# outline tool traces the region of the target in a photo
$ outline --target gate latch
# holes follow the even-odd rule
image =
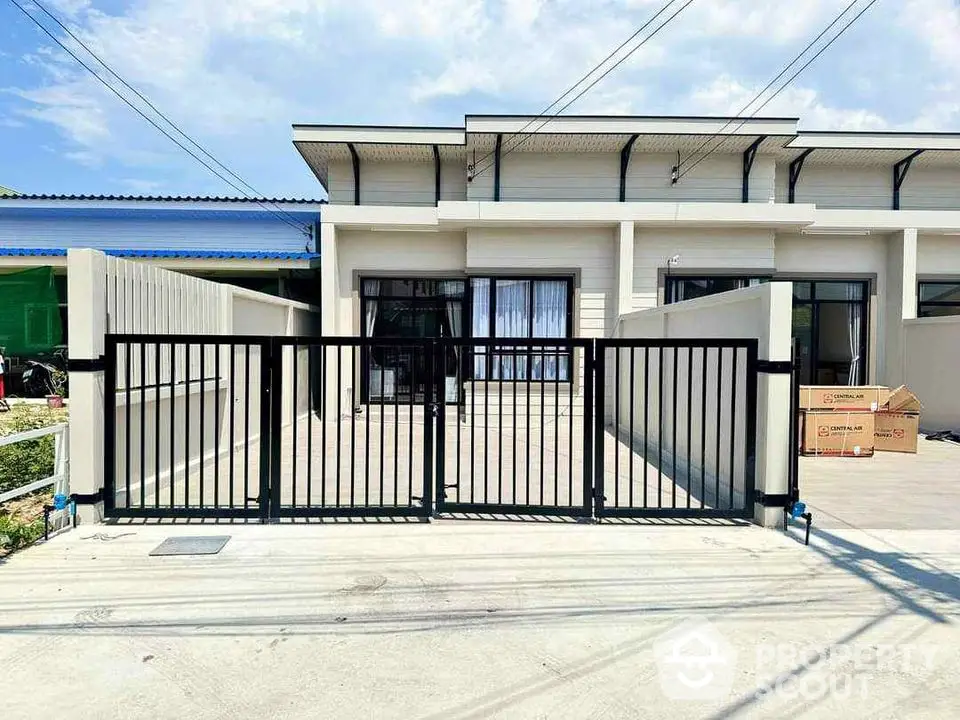
[[[430,403],[429,408],[432,417],[436,418],[439,414],[439,409],[437,403]]]

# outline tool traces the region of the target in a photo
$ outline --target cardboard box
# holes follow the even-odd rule
[[[868,457],[874,455],[875,413],[868,411],[840,412],[832,411],[805,411],[802,415],[802,428],[801,451],[804,455],[852,457]]]
[[[919,424],[919,414],[904,412],[880,412],[875,414],[874,446],[876,451],[913,453],[917,453],[917,447]]]
[[[882,386],[800,386],[800,410],[811,410],[858,411],[862,410],[873,411],[879,410],[888,401],[890,394],[889,388]]]
[[[907,413],[918,413],[922,408],[920,401],[905,385],[902,385],[891,392],[887,402],[882,409],[892,412]]]

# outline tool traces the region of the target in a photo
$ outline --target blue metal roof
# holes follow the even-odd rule
[[[122,257],[139,258],[180,258],[203,259],[246,259],[269,260],[312,260],[321,258],[319,254],[310,252],[210,250],[155,250],[133,249],[105,249],[105,254]],[[18,248],[0,247],[0,256],[35,257],[63,257],[67,255],[67,250],[63,248]]]

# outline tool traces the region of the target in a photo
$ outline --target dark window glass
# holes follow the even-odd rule
[[[815,289],[815,296],[817,300],[859,301],[863,299],[864,291],[863,282],[818,282],[814,283]]]
[[[718,276],[714,277],[673,277],[667,278],[666,289],[666,304],[704,297],[720,293],[753,286],[767,282],[769,278],[729,277]]]
[[[948,305],[926,304],[921,303],[918,308],[918,317],[942,317],[960,315],[960,303],[953,305]]]
[[[810,300],[812,295],[811,290],[811,282],[794,281],[792,284],[793,286],[793,296],[795,300]]]
[[[919,286],[919,300],[921,303],[926,302],[947,302],[960,304],[960,283],[928,282],[922,282]]]

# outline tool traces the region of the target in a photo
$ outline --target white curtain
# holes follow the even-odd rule
[[[472,294],[472,317],[471,328],[473,337],[484,338],[489,337],[490,319],[490,278],[473,278],[471,282]],[[474,347],[474,378],[478,380],[486,379],[486,348],[480,347]]]
[[[530,281],[501,279],[496,281],[496,299],[495,338],[527,338],[530,333]],[[518,357],[515,352],[522,348],[509,347],[507,354],[494,356],[493,378],[498,379],[527,379],[527,357]]]
[[[373,337],[373,332],[377,315],[379,302],[376,300],[367,300],[366,304],[365,313],[366,337]],[[376,297],[379,296],[380,288],[380,281],[376,280],[366,280],[364,284],[365,295]]]
[[[862,381],[861,366],[862,362],[861,353],[861,343],[863,306],[861,302],[861,290],[859,285],[855,283],[848,283],[846,290],[846,295],[849,302],[847,306],[849,347],[851,360],[849,365],[848,386],[860,385]]]
[[[536,281],[533,290],[533,337],[538,338],[564,338],[566,334],[567,310],[567,283],[563,281]],[[542,356],[534,358],[533,378],[550,380],[567,379],[565,363],[560,367],[556,347],[546,346]]]

